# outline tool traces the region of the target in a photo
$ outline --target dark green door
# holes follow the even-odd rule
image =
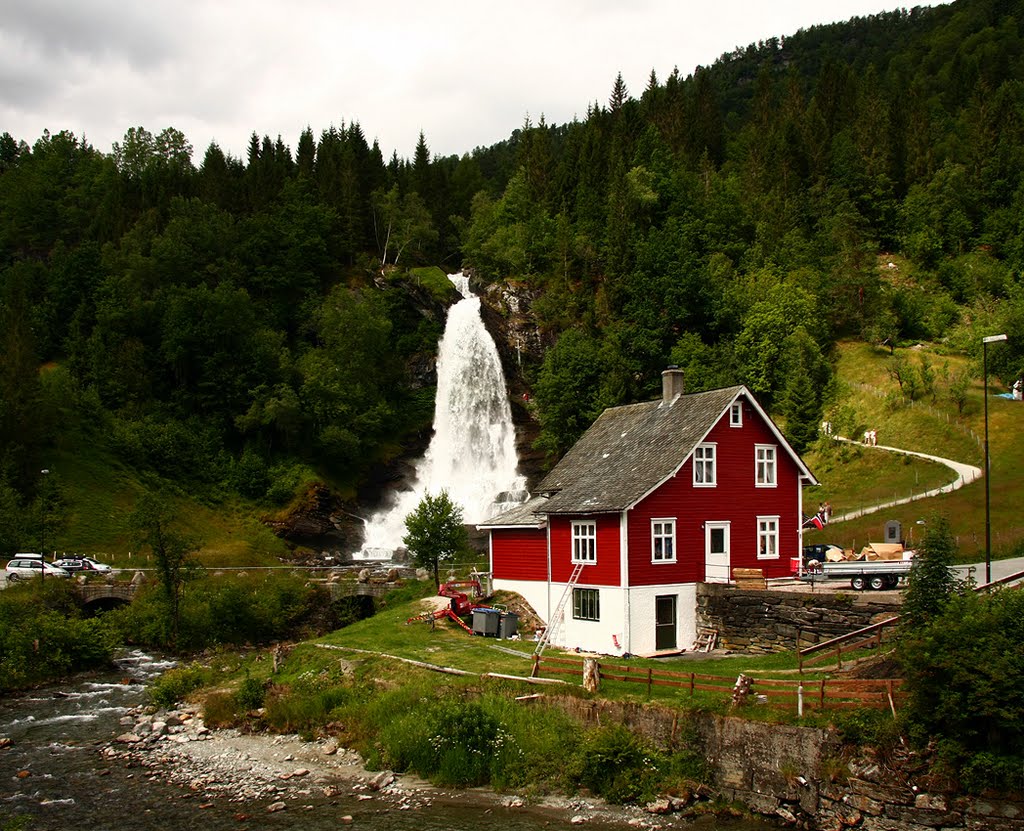
[[[658,651],[677,648],[677,616],[676,612],[677,598],[676,594],[667,596],[656,596],[655,635],[655,646]]]

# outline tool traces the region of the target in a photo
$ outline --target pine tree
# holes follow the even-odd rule
[[[946,516],[933,513],[926,522],[927,529],[923,542],[917,549],[913,566],[909,574],[902,608],[901,625],[912,631],[920,630],[940,614],[949,600],[962,586],[953,568],[958,548]]]

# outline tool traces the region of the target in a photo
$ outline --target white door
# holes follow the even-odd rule
[[[705,582],[730,582],[730,522],[715,522],[707,521],[705,525],[705,543],[706,559]]]

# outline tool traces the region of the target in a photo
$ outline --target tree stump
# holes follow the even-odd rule
[[[593,658],[585,658],[583,666],[583,688],[589,692],[596,692],[599,690],[600,680],[599,665],[597,660]]]

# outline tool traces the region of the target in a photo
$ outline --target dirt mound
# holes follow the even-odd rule
[[[514,613],[518,616],[520,632],[533,633],[536,629],[544,627],[544,622],[537,614],[530,604],[518,593],[507,591],[500,591],[493,594],[490,599],[493,604],[503,606],[510,612]]]

